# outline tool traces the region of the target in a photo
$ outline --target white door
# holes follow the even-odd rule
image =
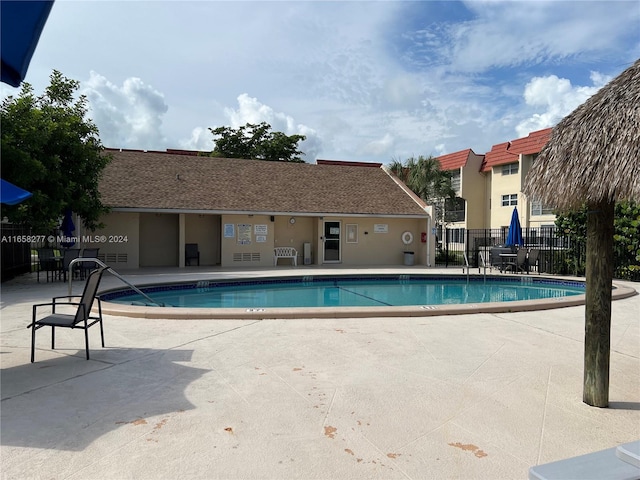
[[[339,263],[341,260],[341,243],[340,239],[341,231],[341,221],[324,221],[324,232],[323,241],[324,245],[323,252],[323,263]]]

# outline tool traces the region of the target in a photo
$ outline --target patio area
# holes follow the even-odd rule
[[[421,317],[257,320],[171,320],[105,316],[105,349],[100,347],[98,326],[89,330],[92,360],[85,360],[83,332],[64,329],[56,331],[56,351],[51,351],[49,329],[39,331],[35,363],[29,363],[31,306],[68,293],[66,283],[39,283],[29,274],[2,284],[1,311],[1,432],[2,477],[6,479],[53,478],[82,479],[527,479],[529,467],[640,440],[640,296],[614,301],[612,307],[610,409],[591,408],[582,402],[584,306],[541,311]],[[237,271],[191,267],[183,269],[147,269],[121,273],[133,284],[236,277],[253,277],[295,270],[291,267]],[[122,286],[118,279],[106,274],[100,289]],[[385,271],[425,271],[425,267],[404,267]],[[640,291],[640,283],[618,282]],[[74,282],[74,293],[81,292],[82,282]],[[320,267],[308,267],[315,274],[326,272]],[[295,272],[303,275],[307,267],[296,267]]]

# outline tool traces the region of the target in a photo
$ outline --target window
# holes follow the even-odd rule
[[[466,230],[465,228],[446,228],[445,230],[446,240],[447,244],[456,243],[464,243]]]
[[[460,171],[455,171],[457,172],[452,172],[451,179],[451,184],[452,188],[456,193],[460,193],[461,185],[461,180]]]
[[[517,206],[518,202],[517,197],[518,199],[518,194],[512,194],[508,195],[502,195],[502,205],[503,207],[508,206]]]
[[[502,175],[511,175],[518,174],[519,170],[519,164],[517,163],[511,163],[513,164],[503,165],[502,168]]]
[[[548,206],[537,200],[533,200],[531,203],[531,216],[542,215],[548,215],[553,214],[553,207]]]
[[[457,197],[454,199],[445,199],[445,222],[461,222],[465,220],[465,216],[466,202],[463,198]]]

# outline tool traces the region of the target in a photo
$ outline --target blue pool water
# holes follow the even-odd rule
[[[221,308],[287,308],[354,306],[383,306],[437,305],[536,300],[571,296],[585,293],[584,283],[529,277],[486,277],[474,277],[470,280],[463,276],[387,275],[383,276],[312,276],[230,281],[202,281],[194,283],[141,287],[142,291],[160,305],[178,307]],[[100,297],[105,301],[136,305],[150,305],[149,300],[131,290],[108,292]]]

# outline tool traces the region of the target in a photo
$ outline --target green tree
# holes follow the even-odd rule
[[[30,226],[34,234],[49,233],[56,227],[65,209],[69,208],[81,216],[85,226],[92,231],[99,226],[99,219],[107,210],[100,201],[98,186],[100,176],[109,159],[103,152],[98,130],[91,120],[86,119],[87,101],[83,95],[74,101],[74,94],[79,87],[79,82],[66,78],[59,72],[54,70],[50,77],[50,83],[43,95],[35,96],[31,84],[23,83],[17,99],[10,95],[2,102],[0,119],[2,127],[1,136],[2,177],[7,180],[33,193],[31,198],[17,206],[3,206],[3,216],[7,216],[10,221]]]
[[[395,174],[402,181],[417,195],[429,205],[434,205],[438,221],[443,221],[443,217],[445,201],[455,199],[455,193],[451,181],[452,177],[450,172],[441,170],[438,160],[432,156],[426,157],[420,155],[417,159],[412,156],[403,162],[395,159],[388,166],[389,170]]]
[[[569,212],[556,212],[556,218],[555,223],[559,233],[569,240],[569,248],[563,262],[559,262],[562,266],[560,267],[562,272],[566,271],[576,276],[584,275],[586,258],[585,259],[587,232],[587,210],[584,206],[581,209]]]
[[[614,274],[616,278],[633,280],[637,281],[640,277],[640,204],[631,201],[615,203],[614,232]],[[584,205],[581,209],[570,212],[556,212],[556,225],[561,233],[570,239],[571,247],[567,259],[569,270],[576,275],[583,275],[585,270],[585,250],[587,234],[587,209]]]
[[[632,280],[636,281],[640,280],[640,204],[633,202],[621,202],[616,204],[615,211],[614,230],[614,248],[615,268],[614,275],[618,278]]]
[[[209,129],[215,137],[215,147],[210,156],[216,157],[252,159],[305,163],[300,157],[304,152],[299,150],[297,143],[306,139],[305,135],[287,135],[281,132],[272,132],[269,123],[263,122],[259,124],[252,124],[248,123],[244,126],[235,129],[228,127],[220,127],[213,129]]]

